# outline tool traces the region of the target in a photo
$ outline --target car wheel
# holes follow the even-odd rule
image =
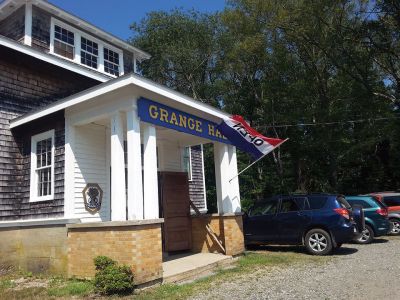
[[[332,241],[330,236],[329,233],[324,230],[320,229],[313,229],[308,232],[307,233],[305,237],[305,245],[307,250],[310,254],[317,255],[326,255],[330,253],[331,253],[333,247],[332,245]]]
[[[367,244],[371,243],[374,238],[374,234],[373,230],[369,225],[365,225],[365,228],[361,233],[354,241],[360,244]]]
[[[400,220],[398,219],[390,219],[389,221],[391,222],[391,226],[392,230],[390,232],[391,235],[400,235]]]

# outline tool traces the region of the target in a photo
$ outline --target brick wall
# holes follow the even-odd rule
[[[20,128],[11,132],[9,125],[10,120],[33,110],[49,104],[62,98],[98,84],[98,82],[40,61],[28,56],[0,46],[0,221],[20,219],[57,217],[63,215],[64,131],[64,113],[57,114]],[[51,129],[56,129],[56,187],[56,199],[52,201],[29,203],[30,144],[32,135]]]
[[[200,216],[192,216],[192,252],[198,252],[221,253],[221,250],[208,233],[206,229],[206,225],[207,223],[222,242],[226,251],[225,255],[238,255],[244,252],[244,241],[243,230],[242,215],[204,215]]]
[[[134,225],[116,226],[109,224],[123,223],[129,224],[129,221],[125,222],[113,222],[93,223],[86,225],[73,225],[68,228],[68,258],[69,264],[68,275],[83,278],[93,278],[95,271],[93,260],[96,256],[103,255],[107,256],[117,261],[118,263],[130,266],[134,274],[136,284],[141,284],[162,278],[162,256],[161,223],[140,225],[140,221],[130,221]],[[102,227],[96,227],[96,224],[101,224]]]
[[[19,41],[24,37],[25,25],[25,7],[24,5],[21,7],[9,16],[4,20],[0,22],[0,35],[2,35],[17,41]]]
[[[67,231],[65,225],[54,226],[36,226],[26,227],[0,228],[0,269],[3,267],[11,267],[35,273],[45,273],[50,274],[65,275],[67,271]]]

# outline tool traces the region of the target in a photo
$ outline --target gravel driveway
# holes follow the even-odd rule
[[[278,269],[264,269],[213,287],[201,295],[197,295],[192,299],[329,299],[400,299],[400,237],[384,237],[369,245],[346,244],[324,263],[320,264],[295,265]],[[285,251],[284,247],[278,247],[279,251]],[[273,251],[277,251],[275,247],[268,247]]]

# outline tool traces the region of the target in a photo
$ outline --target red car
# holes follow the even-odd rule
[[[388,207],[389,216],[389,220],[391,224],[392,230],[391,228],[390,234],[395,235],[400,235],[400,192],[379,192],[375,193],[372,193],[369,195],[373,196]]]

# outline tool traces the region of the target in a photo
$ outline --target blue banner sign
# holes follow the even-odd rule
[[[179,110],[167,106],[144,98],[140,98],[137,103],[138,107],[138,114],[141,120],[141,121],[172,129],[185,133],[228,144],[230,144],[229,140],[224,136],[220,132],[217,128],[218,124]]]

